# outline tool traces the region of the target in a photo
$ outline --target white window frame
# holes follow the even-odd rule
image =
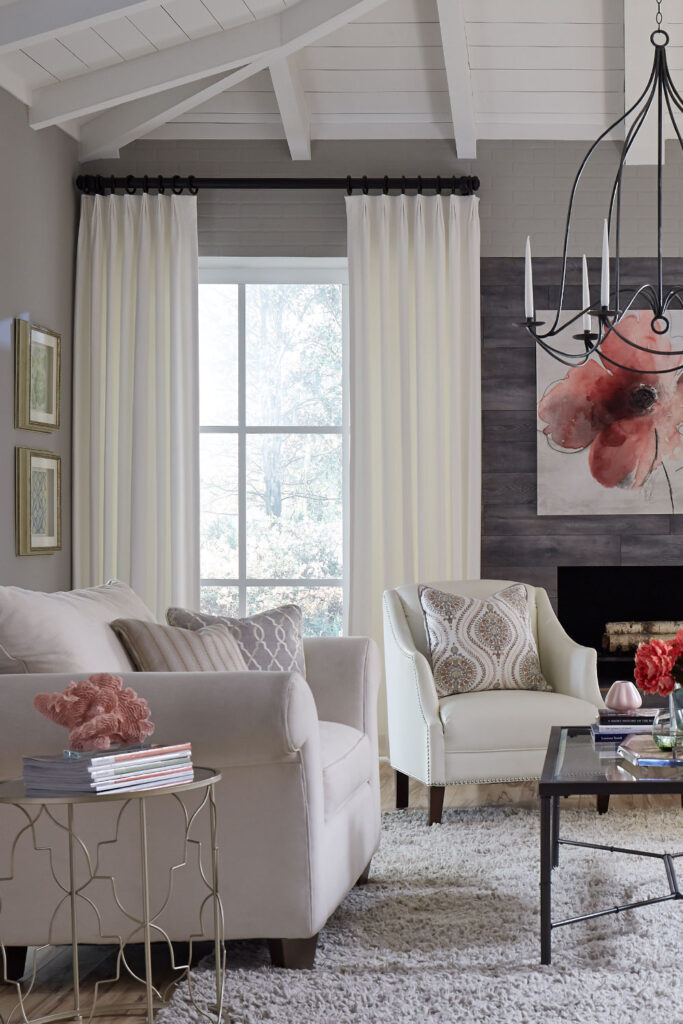
[[[343,598],[343,634],[348,633],[348,572],[349,518],[348,465],[349,443],[348,380],[348,262],[346,258],[261,257],[245,258],[221,257],[199,257],[199,284],[238,284],[238,424],[234,426],[199,426],[199,434],[231,434],[237,436],[238,452],[238,578],[201,578],[200,586],[237,587],[240,617],[246,615],[246,600],[248,587],[301,587],[305,588],[341,586]],[[247,532],[246,444],[249,435],[274,433],[340,435],[342,442],[343,578],[288,578],[258,579],[247,576],[246,550]],[[288,426],[284,425],[250,426],[246,425],[246,346],[245,285],[257,283],[285,284],[334,283],[342,285],[342,426]]]

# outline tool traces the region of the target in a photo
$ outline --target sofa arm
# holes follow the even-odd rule
[[[194,763],[219,768],[238,765],[288,760],[311,739],[316,750],[318,742],[318,722],[315,703],[308,685],[297,672],[190,672],[152,673],[132,672],[123,675],[124,685],[131,686],[150,703],[155,730],[153,741],[162,744],[190,740],[192,744]],[[21,755],[57,752],[65,747],[67,734],[65,729],[49,721],[32,707],[36,693],[62,691],[75,675],[0,675],[3,711],[0,727],[0,778],[21,774]]]
[[[377,728],[377,698],[381,674],[381,667],[378,646],[373,640],[363,637],[323,637],[304,639],[307,680],[313,694],[320,719],[348,725],[368,734],[375,740]]]
[[[581,646],[571,639],[563,628],[552,607],[546,591],[538,587],[536,593],[539,654],[542,671],[555,692],[578,698],[594,704],[596,708],[604,707],[597,680],[597,655],[594,649]]]
[[[440,717],[439,702],[430,664],[423,654],[416,649],[399,596],[394,590],[386,590],[383,599],[384,633],[390,760],[393,767],[428,785],[441,784],[445,779],[445,753],[443,727]]]

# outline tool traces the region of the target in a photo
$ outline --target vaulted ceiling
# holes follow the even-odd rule
[[[391,0],[150,0],[0,0],[0,85],[28,104],[30,124],[37,130],[56,124],[80,140],[82,159],[116,156],[122,146],[138,138],[216,139],[287,139],[293,159],[309,159],[314,139],[453,139],[459,157],[474,157],[477,139],[593,139],[620,115],[645,82],[653,56],[649,36],[654,26],[655,0]],[[674,75],[683,68],[683,0],[664,0],[665,26],[671,34],[670,60]]]

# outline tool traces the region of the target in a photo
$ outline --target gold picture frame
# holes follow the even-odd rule
[[[15,428],[48,432],[58,429],[60,424],[61,345],[61,336],[50,329],[31,324],[26,320],[14,318]]]
[[[50,451],[15,447],[15,538],[17,555],[47,554],[61,550],[61,457]]]

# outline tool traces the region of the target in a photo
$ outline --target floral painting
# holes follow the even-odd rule
[[[683,349],[683,312],[672,313],[669,334],[657,335],[651,329],[651,313],[631,312],[622,319],[618,331],[643,349],[633,348],[612,332],[601,345],[604,358],[594,355],[584,364],[567,368],[539,349],[537,353],[538,475],[538,514],[552,515],[674,513],[683,512],[683,377],[679,371],[663,372],[681,363],[683,357],[665,353]],[[583,343],[570,339],[577,327],[568,329],[569,341],[558,335],[563,348],[579,351]],[[553,314],[539,313],[539,319],[548,322]],[[636,372],[619,368],[614,363],[632,366]]]

